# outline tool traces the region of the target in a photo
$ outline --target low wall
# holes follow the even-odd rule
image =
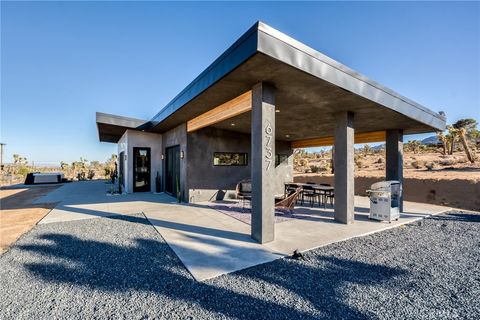
[[[480,182],[474,180],[462,179],[454,179],[450,180],[442,179],[430,179],[404,178],[404,199],[408,201],[441,205],[470,210],[480,211]],[[366,196],[366,191],[374,183],[385,179],[378,177],[371,177],[357,176],[355,179],[355,195]],[[306,175],[298,175],[294,177],[294,182],[305,182],[326,183],[334,185],[334,176]]]

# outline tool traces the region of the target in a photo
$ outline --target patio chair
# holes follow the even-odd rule
[[[294,193],[299,187],[299,185],[294,183],[286,183],[285,186],[284,196],[285,198]],[[301,200],[299,196],[296,201],[297,204],[299,200]]]
[[[319,196],[319,193],[317,193],[313,186],[316,183],[308,183],[307,181],[307,184],[303,186],[303,189],[301,195],[301,203],[303,206],[305,198],[310,202],[310,205],[312,208],[315,201]]]
[[[245,201],[249,201],[251,200],[252,192],[251,180],[250,179],[246,179],[241,181],[236,185],[236,198],[238,199],[242,199],[242,203],[243,209],[245,206]]]
[[[299,196],[302,191],[302,187],[299,187],[295,190],[296,191],[284,199],[276,203],[275,206],[276,209],[285,210],[289,212],[290,214],[294,209],[295,203]]]
[[[332,207],[334,203],[334,191],[322,191],[322,195],[323,201],[322,200],[324,208],[325,210],[327,202],[328,199]],[[326,186],[331,187],[331,186],[332,185],[323,183],[318,185],[322,186]]]

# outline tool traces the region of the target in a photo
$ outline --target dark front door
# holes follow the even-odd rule
[[[133,192],[147,192],[151,191],[151,181],[150,148],[141,148],[133,147],[133,179]]]
[[[175,147],[170,147],[166,149],[166,163],[165,184],[165,188],[166,192],[171,194],[177,197],[177,193],[180,189],[180,146],[173,146]]]

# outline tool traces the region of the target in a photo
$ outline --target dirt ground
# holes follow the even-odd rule
[[[42,219],[55,205],[55,203],[35,205],[31,203],[36,199],[47,194],[59,186],[34,186],[36,187],[18,189],[12,188],[0,188],[0,253],[2,253],[23,234],[28,231]]]

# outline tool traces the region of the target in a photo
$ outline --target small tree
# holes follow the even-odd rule
[[[452,155],[455,149],[455,144],[457,137],[457,129],[456,129],[452,126],[448,125],[447,128],[448,133],[446,136],[447,141],[449,149],[448,152],[451,156]]]
[[[363,152],[364,156],[366,156],[372,153],[372,148],[367,144],[365,144],[363,148]]]
[[[62,171],[66,171],[68,168],[68,164],[66,162],[62,161],[61,160],[60,165]]]
[[[467,138],[473,130],[476,130],[477,123],[475,119],[460,119],[451,126],[456,130],[456,131],[464,148],[464,150],[468,159],[471,163],[475,163],[475,158],[473,153],[469,146]]]
[[[93,179],[95,175],[95,171],[91,169],[88,171],[87,177],[90,181],[91,180]]]
[[[447,154],[448,146],[446,137],[442,131],[438,131],[436,134],[438,139],[442,144],[442,154],[445,155]]]

